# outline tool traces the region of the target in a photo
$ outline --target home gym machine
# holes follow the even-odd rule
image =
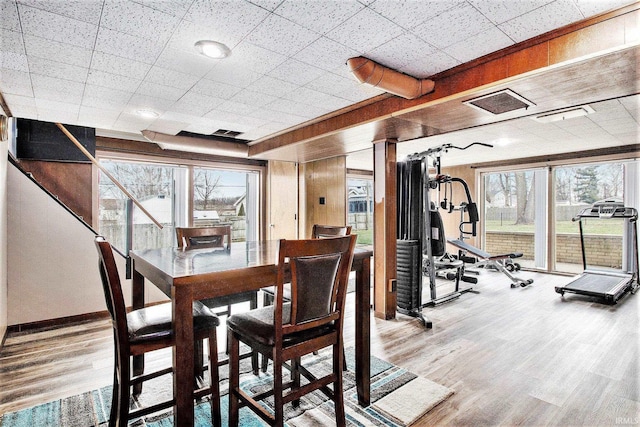
[[[493,147],[483,143],[475,142],[464,147],[456,147],[450,144],[445,144],[409,156],[406,161],[397,163],[398,230],[397,253],[397,309],[401,313],[416,317],[428,328],[432,327],[432,323],[422,315],[421,311],[424,307],[450,301],[473,288],[460,289],[460,281],[467,279],[475,284],[474,278],[464,276],[464,262],[446,253],[446,240],[439,208],[451,210],[460,209],[467,214],[469,220],[460,225],[462,231],[463,224],[471,224],[473,234],[478,220],[477,206],[473,203],[466,181],[441,174],[441,155],[451,149],[465,150],[475,145]],[[447,193],[440,204],[433,200],[430,193],[444,185],[449,189],[450,195],[453,182],[463,186],[467,199],[463,207],[456,208],[452,202],[447,202]],[[436,281],[438,274],[456,281],[454,290],[446,295],[437,295],[437,285]],[[430,301],[422,303],[423,281],[426,276],[430,291]],[[433,160],[434,176],[429,173],[429,160]]]
[[[563,296],[565,292],[579,294],[598,298],[609,304],[614,304],[628,292],[635,293],[638,288],[638,257],[637,224],[638,214],[636,208],[625,207],[622,202],[611,200],[602,200],[590,207],[584,209],[571,220],[579,222],[580,237],[584,272],[568,284],[564,286],[555,287],[555,291]],[[606,219],[624,219],[627,239],[631,239],[631,245],[625,245],[633,248],[633,256],[627,268],[618,269],[600,269],[588,268],[586,258],[583,222],[588,219]]]

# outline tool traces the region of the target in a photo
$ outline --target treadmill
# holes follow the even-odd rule
[[[584,272],[571,282],[564,286],[555,286],[555,291],[562,295],[566,292],[584,295],[599,298],[609,304],[614,304],[624,295],[628,292],[635,293],[638,287],[638,257],[637,228],[636,224],[638,216],[636,209],[624,206],[621,201],[611,200],[604,200],[595,203],[591,207],[583,209],[573,220],[579,222],[580,235]],[[626,271],[618,270],[600,270],[587,267],[582,219],[609,219],[613,218],[624,219],[628,235],[633,239],[633,255],[632,265]]]

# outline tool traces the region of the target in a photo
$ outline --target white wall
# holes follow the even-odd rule
[[[0,343],[5,335],[8,323],[7,304],[8,295],[7,286],[7,177],[8,141],[0,142]]]
[[[98,257],[94,242],[94,234],[67,211],[12,165],[8,166],[7,230],[8,280],[8,325],[15,325],[90,313],[107,310],[98,270]],[[130,304],[130,281],[125,281],[123,285],[125,296]],[[164,297],[151,284],[150,295],[154,300]],[[124,259],[118,255],[119,269],[123,282],[125,268]]]

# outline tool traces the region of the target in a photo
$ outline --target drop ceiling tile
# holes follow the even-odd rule
[[[230,44],[229,48],[236,44],[243,39],[261,23],[269,14],[267,10],[247,2],[228,1],[214,2],[206,0],[195,0],[184,17],[185,20],[207,27],[215,29],[216,35],[221,38],[215,40]]]
[[[260,78],[263,74],[247,69],[244,67],[239,67],[237,63],[224,62],[217,65],[206,74],[205,78],[211,80],[227,84],[241,88],[247,87],[248,86]]]
[[[185,94],[185,90],[163,85],[158,84],[147,81],[143,81],[138,88],[136,92],[138,94],[156,97],[172,101],[177,101]]]
[[[366,57],[384,65],[390,64],[394,64],[394,68],[398,70],[407,65],[414,64],[417,62],[421,62],[429,58],[431,54],[437,51],[436,48],[413,34],[405,33],[366,53]],[[413,77],[425,77],[429,75],[424,73]]]
[[[326,73],[309,83],[305,87],[327,94],[331,94],[350,90],[360,83],[352,76],[348,78],[332,73]]]
[[[277,8],[274,13],[320,34],[325,34],[347,19],[354,15],[365,7],[364,5],[355,0],[328,1],[306,0],[284,0]],[[310,16],[314,18],[309,19]]]
[[[367,7],[337,27],[326,34],[326,37],[360,52],[366,52],[372,50],[405,32],[402,27],[397,25]],[[384,30],[372,32],[372,28],[384,29]]]
[[[514,44],[512,40],[497,27],[493,27],[473,36],[471,39],[462,41],[452,45],[447,48],[447,53],[461,63],[465,63],[479,57],[501,49]]]
[[[213,110],[206,115],[207,118],[211,119],[211,124],[215,127],[214,131],[218,129],[225,129],[237,132],[244,132],[252,128],[245,119],[245,115],[228,112],[220,110]]]
[[[38,108],[37,120],[41,121],[66,124],[74,123],[77,121],[78,115],[77,113],[57,110],[58,109],[42,109]]]
[[[493,24],[470,4],[463,4],[463,5],[452,8],[416,27],[410,31],[430,44],[441,49],[459,42],[470,38],[476,34],[491,28]]]
[[[12,111],[16,107],[36,108],[35,98],[34,97],[18,95],[10,94],[4,94],[2,95]]]
[[[129,78],[124,76],[109,73],[97,70],[90,70],[87,80],[88,84],[125,91],[126,92],[135,92],[141,84],[141,80]]]
[[[286,95],[282,98],[288,99],[312,106],[322,106],[322,108],[332,111],[346,107],[352,103],[344,98],[340,98],[317,91],[309,88],[302,87],[295,91]]]
[[[23,38],[21,33],[16,31],[12,31],[7,29],[0,28],[0,52],[9,52],[24,55],[25,53]]]
[[[105,0],[100,22],[100,26],[137,37],[166,42],[169,38],[180,21],[176,16],[164,13],[156,9],[145,6],[136,2],[117,0]]]
[[[82,83],[86,82],[89,70],[87,68],[53,61],[47,59],[31,56],[29,59],[29,68],[32,73],[61,79],[74,81]]]
[[[0,69],[4,69],[11,70],[20,71],[28,73],[29,71],[29,67],[26,55],[12,52],[8,52],[0,51]]]
[[[34,105],[33,107],[20,105],[13,106],[9,103],[11,111],[14,117],[24,118],[29,119],[37,120],[37,109]]]
[[[306,84],[322,75],[326,72],[321,69],[293,59],[289,59],[275,68],[268,73],[269,76],[274,78],[301,86]]]
[[[135,114],[136,111],[140,109],[151,109],[161,114],[170,109],[170,108],[174,102],[169,100],[136,93],[133,94],[128,103],[126,110],[127,113],[131,114]]]
[[[346,63],[347,59],[361,55],[358,51],[350,48],[325,37],[321,37],[294,55],[293,58],[303,62],[328,71],[331,71],[338,67],[346,67]]]
[[[127,92],[122,90],[109,88],[102,86],[98,86],[90,84],[86,84],[85,87],[83,101],[83,105],[96,106],[94,101],[91,105],[86,102],[89,97],[95,100],[102,100],[120,108],[128,103],[134,92]]]
[[[466,0],[495,24],[499,24],[530,12],[555,0],[520,0],[516,1],[510,0]]]
[[[273,102],[266,105],[265,108],[271,110],[277,111],[310,119],[327,113],[331,111],[323,107],[313,106],[292,100],[286,99],[278,99]]]
[[[6,29],[14,31],[21,31],[18,11],[16,3],[14,1],[4,0],[0,2],[0,16],[2,16],[2,19],[0,19],[0,28]]]
[[[91,61],[91,67],[92,71],[99,71],[126,77],[133,80],[137,80],[141,81],[148,73],[152,66],[149,64],[125,58],[102,52],[95,52]]]
[[[247,89],[255,92],[262,93],[276,97],[281,97],[290,92],[295,91],[298,87],[297,85],[279,80],[269,76],[264,76],[246,88]]]
[[[71,45],[87,48],[93,47],[98,29],[97,25],[62,16],[57,14],[38,9],[22,5],[18,5],[22,29],[25,33]]]
[[[53,91],[61,93],[66,93],[75,97],[81,97],[84,91],[84,85],[83,83],[35,74],[31,74],[31,79],[32,80],[34,92],[37,98],[42,91]],[[81,101],[78,98],[78,103]]]
[[[245,40],[234,48],[230,57],[226,58],[220,65],[232,67],[239,69],[246,68],[257,73],[264,74],[275,68],[286,60],[288,56],[277,53],[250,43]]]
[[[631,0],[575,0],[576,5],[580,10],[584,16],[590,16],[605,12],[614,9],[633,3],[633,1]]]
[[[237,35],[224,33],[217,27],[213,25],[199,24],[185,20],[181,20],[179,25],[171,36],[167,46],[176,50],[181,50],[185,52],[196,52],[195,47],[195,43],[200,40],[213,40],[226,44],[229,48],[233,48],[241,39]],[[213,64],[216,60],[209,58],[208,60]]]
[[[269,11],[272,12],[278,7],[282,0],[246,0],[253,4]]]
[[[164,41],[146,39],[115,31],[100,26],[95,47],[96,51],[102,52],[134,60],[150,64],[154,63],[164,47]]]
[[[261,107],[267,104],[276,100],[276,97],[261,93],[248,90],[243,90],[233,97],[234,101],[245,104],[249,106],[256,107]]]
[[[76,114],[77,116],[79,109],[79,105],[75,103],[67,103],[54,100],[38,99],[36,101],[36,105],[39,111],[43,109],[46,110],[56,110],[62,112]]]
[[[265,108],[259,112],[259,114],[254,113],[249,116],[254,117],[273,123],[280,124],[284,126],[290,126],[298,124],[308,120],[307,118],[297,114],[290,114],[285,112],[272,109]]]
[[[557,0],[523,15],[503,23],[499,25],[500,29],[504,32],[516,42],[520,42],[528,39],[534,36],[582,19],[582,15],[575,5],[571,0]]]
[[[172,105],[169,111],[187,115],[201,117],[203,116],[212,109],[221,104],[225,100],[217,98],[201,95],[193,92],[189,92],[182,97],[182,98]]]
[[[28,56],[34,56],[64,63],[88,68],[91,62],[92,55],[92,51],[88,49],[34,36],[24,35],[25,49]]]
[[[145,119],[139,116],[131,114],[121,114],[114,124],[114,128],[125,132],[129,132],[138,134],[143,130],[147,129],[148,126],[152,124],[155,119]]]
[[[185,15],[191,5],[191,1],[177,0],[137,0],[137,2],[142,4],[145,6],[150,7],[162,12],[181,18]]]
[[[199,79],[195,76],[172,70],[155,66],[153,66],[145,78],[145,81],[175,88],[180,89],[184,92],[191,88]]]
[[[400,68],[400,71],[419,78],[423,77],[427,77],[437,73],[454,67],[461,64],[461,62],[450,56],[441,50],[439,50],[431,53],[428,57],[426,56],[419,59]]]
[[[242,90],[242,89],[231,85],[206,79],[201,79],[196,83],[192,89],[194,91],[205,95],[223,99],[229,99]]]
[[[191,51],[187,51],[176,49],[169,47],[165,47],[154,65],[164,68],[202,78],[212,69],[215,64],[211,59],[196,53],[195,50]]]
[[[463,4],[464,0],[453,0],[429,2],[410,0],[401,0],[393,1],[383,0],[373,1],[370,7],[372,9],[405,29],[410,29],[417,26],[442,13],[449,9]]]
[[[290,57],[320,37],[320,35],[297,24],[291,22],[277,15],[270,15],[259,24],[246,38],[247,41],[258,46]]]
[[[79,111],[79,118],[85,121],[90,121],[104,123],[108,123],[108,128],[116,121],[120,114],[120,110],[112,110],[108,109],[91,107],[92,106],[81,105]],[[93,126],[96,127],[105,127],[103,126]]]
[[[36,0],[19,0],[19,3],[25,5],[61,15],[78,20],[98,25],[100,20],[103,4],[102,0],[70,0],[58,1]]]

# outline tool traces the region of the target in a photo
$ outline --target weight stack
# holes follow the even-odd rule
[[[397,240],[397,310],[401,313],[411,315],[420,309],[421,302],[421,246],[419,240]]]

